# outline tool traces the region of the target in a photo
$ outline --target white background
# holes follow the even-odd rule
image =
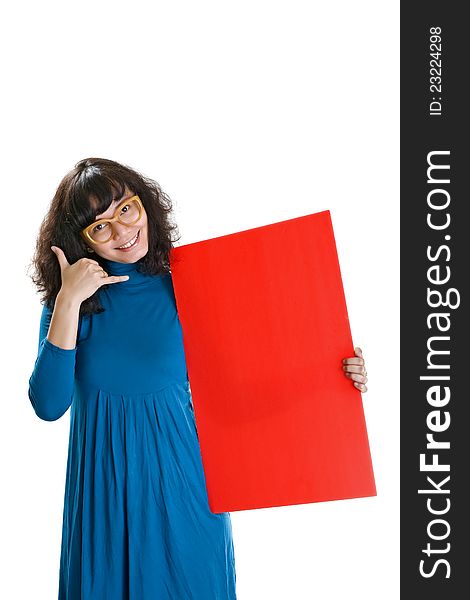
[[[0,422],[2,575],[0,579],[0,598],[45,600],[56,599],[69,420],[69,412],[55,423],[38,420],[26,393],[36,354],[40,311],[39,298],[27,272],[40,222],[61,178],[81,159],[93,155],[124,162],[158,181],[173,200],[181,245],[327,209],[331,211],[354,343],[362,347],[369,375],[369,390],[363,397],[378,492],[376,497],[232,513],[239,600],[286,600],[395,599],[399,597],[398,365],[399,337],[399,141],[398,84],[399,2],[345,1],[334,2],[241,0],[229,3],[221,1],[111,2],[43,2],[21,2],[2,9],[2,216],[2,412]]]

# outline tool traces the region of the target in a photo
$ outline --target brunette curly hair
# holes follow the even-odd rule
[[[33,272],[30,276],[42,296],[40,301],[52,310],[57,295],[61,287],[61,272],[57,257],[51,249],[52,245],[60,247],[71,265],[81,258],[92,258],[103,266],[101,257],[95,253],[91,254],[87,251],[87,246],[80,233],[82,229],[95,220],[96,216],[106,211],[113,201],[125,194],[125,186],[139,196],[147,214],[148,224],[148,252],[139,262],[138,270],[153,274],[160,274],[169,271],[169,253],[180,236],[173,240],[173,235],[178,233],[177,225],[171,220],[172,202],[168,195],[164,193],[158,183],[126,165],[105,158],[86,158],[78,162],[75,166],[61,181],[50,204],[49,209],[40,226],[33,257],[30,264],[33,268]],[[98,291],[81,303],[80,315],[100,312],[104,310],[99,301]]]

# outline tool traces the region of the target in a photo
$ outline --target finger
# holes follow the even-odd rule
[[[346,358],[342,360],[343,364],[347,364],[364,365],[364,361],[365,362],[363,358],[355,357],[351,358]]]
[[[363,366],[349,365],[343,365],[343,370],[347,372],[365,374],[365,367]]]
[[[65,266],[70,266],[68,261],[62,249],[56,246],[51,246],[51,249],[57,257],[61,271]]]
[[[355,355],[362,358],[363,356],[362,351],[360,347],[355,347]]]
[[[80,260],[90,264],[94,264],[95,265],[100,266],[100,263],[97,261],[93,259],[91,259],[87,257],[84,257],[81,259]]]
[[[361,391],[363,393],[367,392],[368,387],[361,383],[354,382],[355,387]]]
[[[359,374],[354,374],[346,373],[346,376],[352,380],[359,383],[367,383],[368,379],[365,375]]]
[[[103,277],[102,280],[102,285],[116,283],[128,280],[130,276],[126,275],[122,275],[124,276],[111,276]]]

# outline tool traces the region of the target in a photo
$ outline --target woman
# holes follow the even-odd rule
[[[80,161],[61,181],[40,229],[33,263],[36,269],[33,279],[44,296],[37,358],[29,383],[29,397],[37,415],[47,421],[57,420],[71,407],[59,581],[59,600],[88,599],[231,600],[236,598],[236,577],[230,513],[213,514],[209,509],[182,339],[169,266],[169,255],[176,226],[170,222],[171,201],[158,184],[130,168],[110,160],[91,158]],[[344,360],[344,372],[361,391],[366,391],[365,365],[359,348],[355,357]]]

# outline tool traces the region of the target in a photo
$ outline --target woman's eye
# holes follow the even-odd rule
[[[105,223],[101,223],[99,224],[93,228],[93,232],[102,231],[103,228],[107,226],[107,224]]]
[[[129,210],[129,205],[125,205],[121,210],[121,212],[128,212],[126,211]],[[124,209],[128,209],[126,210]]]

